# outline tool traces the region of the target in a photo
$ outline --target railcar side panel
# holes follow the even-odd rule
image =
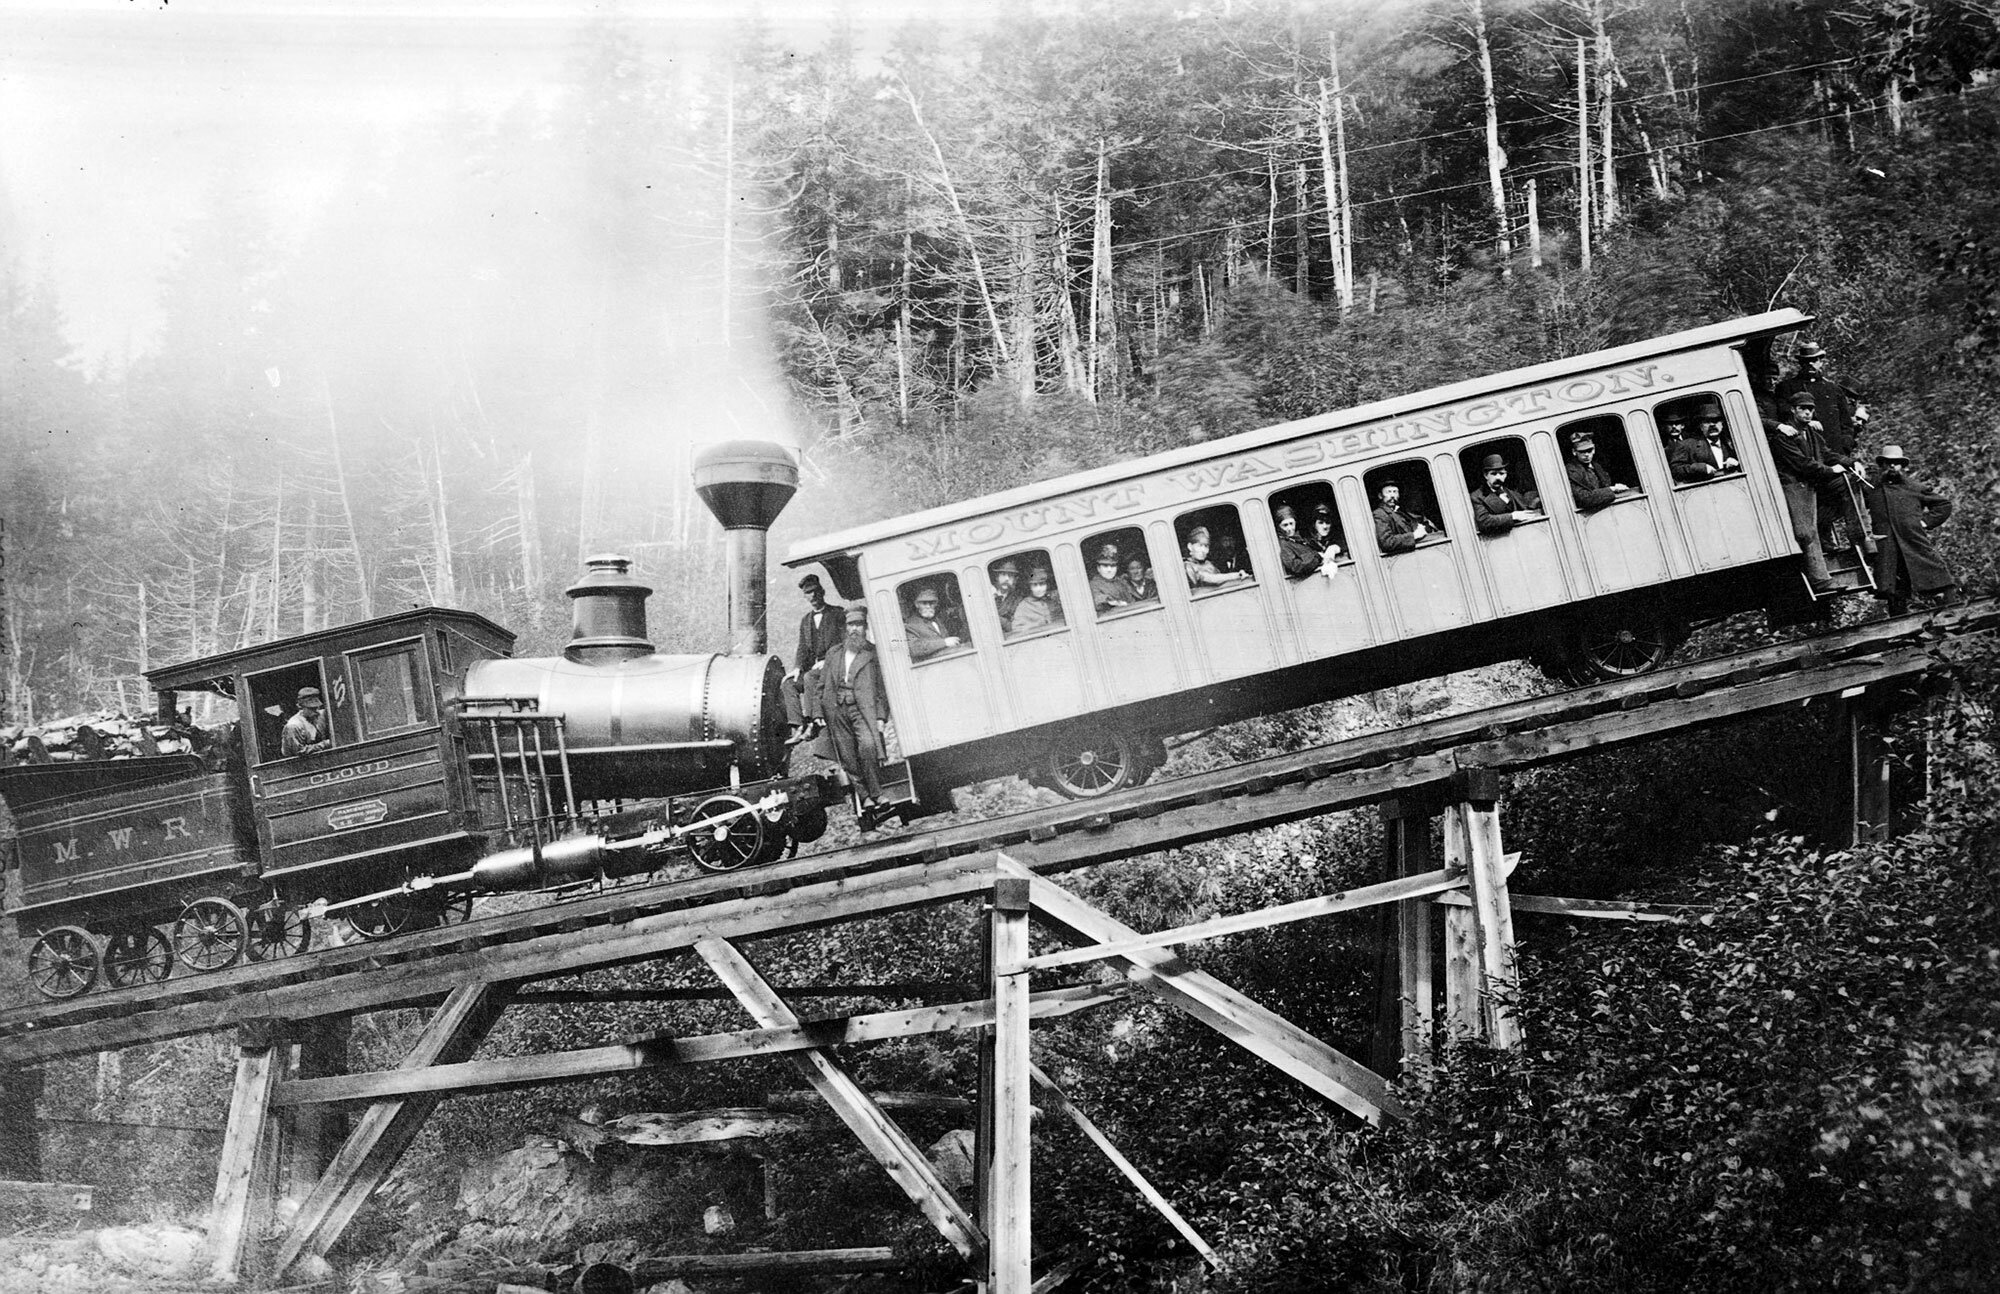
[[[1610,594],[1666,581],[1669,572],[1653,499],[1649,494],[1622,499],[1592,512],[1579,514],[1577,524],[1592,593]]]
[[[1229,586],[1185,591],[1208,679],[1217,680],[1265,672],[1279,665],[1276,643],[1267,626],[1263,601],[1265,583],[1274,577],[1267,572],[1256,581]]]
[[[1094,631],[1102,664],[1101,673],[1110,702],[1116,705],[1173,691],[1177,685],[1178,662],[1165,606],[1157,601],[1151,604],[1115,610],[1096,622]]]
[[[203,773],[191,777],[124,790],[94,790],[86,799],[50,802],[16,815],[19,879],[17,915],[88,898],[102,898],[154,886],[221,874],[230,878],[218,887],[232,889],[236,877],[254,875],[256,857],[238,829],[239,792],[230,773]]]
[[[909,662],[906,645],[898,638],[895,654],[884,657],[903,679],[908,701],[895,713],[907,750],[923,750],[975,739],[992,733],[997,726],[986,702],[986,673],[980,657],[999,650],[990,637],[979,650],[945,654],[920,662]]]
[[[434,728],[265,764],[252,777],[267,876],[279,877],[446,836],[463,835],[454,808],[439,729]]]
[[[1332,578],[1318,574],[1286,582],[1284,597],[1291,622],[1302,648],[1302,659],[1341,654],[1371,645],[1370,616],[1355,560],[1343,559],[1336,562]]]
[[[1077,634],[1071,626],[1063,625],[1009,638],[998,649],[1017,724],[1040,724],[1080,713],[1087,708],[1078,660]]]
[[[1559,604],[1569,596],[1554,523],[1550,519],[1519,524],[1504,532],[1476,536],[1463,550],[1474,554],[1487,579],[1496,614],[1512,615]]]
[[[1396,623],[1396,637],[1408,637],[1439,632],[1471,624],[1473,617],[1462,588],[1456,551],[1459,539],[1426,537],[1413,551],[1381,555],[1382,570]],[[1366,543],[1373,544],[1372,531]]]

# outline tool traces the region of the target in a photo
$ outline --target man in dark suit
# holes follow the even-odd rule
[[[961,638],[952,634],[939,617],[939,594],[930,586],[921,586],[913,597],[914,614],[905,619],[904,624],[908,651],[912,661],[921,661],[961,646]]]
[[[877,655],[867,639],[868,617],[864,607],[846,609],[844,639],[825,654],[820,667],[820,707],[836,759],[851,781],[860,785],[865,826],[877,811],[887,807],[882,803],[879,766],[887,756],[882,732],[889,716]]]
[[[1597,459],[1594,438],[1588,430],[1572,432],[1570,437],[1572,457],[1565,467],[1575,505],[1579,511],[1592,511],[1608,505],[1630,490],[1629,486],[1616,481]]]
[[[1507,484],[1508,468],[1502,454],[1490,453],[1482,461],[1483,486],[1471,495],[1477,531],[1482,534],[1502,533],[1522,522],[1543,519],[1537,492],[1515,490]]]
[[[794,743],[812,738],[823,726],[823,717],[819,709],[816,670],[825,653],[842,640],[844,607],[826,600],[822,583],[817,575],[809,573],[798,582],[810,608],[801,620],[793,667],[782,682],[781,690],[791,731],[788,742]]]
[[[1372,513],[1380,551],[1385,554],[1412,551],[1434,529],[1425,519],[1404,512],[1400,505],[1401,494],[1400,486],[1392,482],[1383,484],[1378,491],[1378,505]]]
[[[1669,448],[1670,472],[1676,481],[1697,482],[1740,470],[1740,464],[1724,437],[1726,427],[1720,403],[1710,398],[1696,410],[1696,429],[1675,441]]]
[[[1881,527],[1873,563],[1878,596],[1886,601],[1890,615],[1899,616],[1908,611],[1912,598],[1934,605],[1949,605],[1958,598],[1957,579],[1939,555],[1929,533],[1948,521],[1954,510],[1950,500],[1909,478],[1910,463],[1899,445],[1885,445],[1877,458],[1881,481],[1868,490],[1868,505],[1877,525]]]

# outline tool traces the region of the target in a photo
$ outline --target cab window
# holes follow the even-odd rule
[[[1082,551],[1094,613],[1100,619],[1139,608],[1160,605],[1159,593],[1143,531],[1136,527],[1126,527],[1090,536],[1083,542]]]
[[[432,700],[419,658],[422,643],[412,642],[350,655],[359,698],[358,707],[362,736],[373,738],[433,722]]]
[[[988,573],[1005,638],[1012,639],[1067,628],[1065,611],[1053,574],[1053,564],[1048,550],[1034,549],[1007,555],[989,564]]]
[[[1291,515],[1299,538],[1322,554],[1324,560],[1350,562],[1353,558],[1335,500],[1334,490],[1330,482],[1312,482],[1275,493],[1270,500],[1273,529],[1279,530],[1283,515],[1288,511]]]
[[[1642,489],[1623,417],[1604,415],[1564,423],[1557,428],[1556,439],[1564,460],[1573,502],[1579,511],[1591,511],[1609,503],[1640,497]]]
[[[913,664],[969,654],[973,649],[958,580],[954,574],[941,573],[902,583],[897,592],[907,650]]]
[[[321,726],[327,739],[333,734],[332,704],[341,698],[329,696],[320,661],[316,658],[297,664],[252,675],[246,679],[250,702],[249,726],[253,729],[257,761],[261,763],[283,758],[283,733],[287,721],[300,711],[299,694],[305,688],[315,689],[328,707],[321,712]]]
[[[1365,473],[1363,480],[1372,510],[1378,551],[1391,556],[1449,539],[1448,533],[1440,523],[1440,511],[1429,469],[1424,461],[1413,459],[1386,465]]]
[[[1175,520],[1175,532],[1182,559],[1183,574],[1192,593],[1198,596],[1230,588],[1254,583],[1254,575],[1238,509],[1233,505],[1219,505],[1183,514]]]

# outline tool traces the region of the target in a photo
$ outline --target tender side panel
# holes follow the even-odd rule
[[[218,873],[252,875],[255,857],[236,832],[237,797],[228,773],[212,773],[40,806],[17,815],[17,853],[20,867],[19,912]]]
[[[261,832],[267,845],[267,875],[277,876],[461,834],[452,805],[439,730],[433,728],[263,766],[255,778]]]

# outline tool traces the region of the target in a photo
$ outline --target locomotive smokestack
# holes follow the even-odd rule
[[[586,559],[586,574],[565,592],[573,601],[573,635],[564,655],[581,663],[594,665],[650,655],[655,648],[647,638],[645,600],[653,590],[630,577],[631,558],[615,554],[603,554]]]
[[[696,491],[725,528],[732,655],[761,655],[767,650],[765,569],[768,529],[797,490],[798,470],[791,453],[775,443],[756,441],[731,441],[701,448],[694,457],[693,478]]]

